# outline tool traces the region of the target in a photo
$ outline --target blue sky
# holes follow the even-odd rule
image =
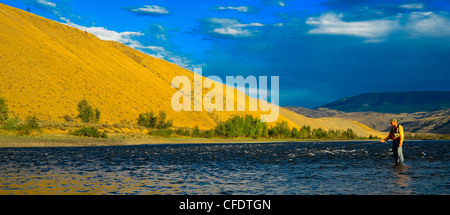
[[[369,92],[443,90],[450,90],[450,2],[443,0],[410,0],[386,1],[364,0],[357,1],[347,0],[302,1],[288,0],[201,0],[145,0],[131,1],[117,0],[101,1],[89,0],[1,0],[2,3],[22,9],[30,8],[32,13],[88,31],[102,39],[118,41],[156,57],[162,58],[191,70],[196,67],[202,67],[204,76],[216,75],[225,80],[225,76],[280,76],[280,106],[299,106],[313,108],[343,97]]]

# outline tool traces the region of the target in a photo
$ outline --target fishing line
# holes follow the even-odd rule
[[[335,149],[339,149],[344,148],[357,146],[366,145],[374,143],[377,143],[375,142],[364,142],[366,143],[354,144],[349,145],[333,148]]]

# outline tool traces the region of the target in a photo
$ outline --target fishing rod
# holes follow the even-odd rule
[[[334,148],[334,149],[338,149],[350,147],[365,145],[376,143],[375,141],[370,141],[372,142],[366,142],[358,144],[354,144],[348,145],[343,146]]]

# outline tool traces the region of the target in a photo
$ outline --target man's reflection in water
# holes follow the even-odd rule
[[[392,167],[392,171],[394,174],[393,180],[396,185],[403,190],[402,194],[410,194],[411,192],[411,190],[407,189],[411,180],[411,179],[406,173],[408,167],[403,164],[397,164]]]

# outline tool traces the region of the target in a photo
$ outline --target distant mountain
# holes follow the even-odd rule
[[[331,117],[344,119],[361,122],[365,125],[378,131],[388,132],[390,125],[389,120],[395,117],[404,128],[406,132],[421,133],[450,134],[450,109],[428,112],[404,113],[388,113],[366,112],[351,112],[351,113],[323,108],[311,109],[299,107],[283,107],[287,109],[308,117],[315,118]]]
[[[412,113],[426,111],[436,111],[448,109],[450,108],[450,91],[412,91],[410,92],[395,92],[373,93],[367,93],[355,96],[342,98],[336,101],[326,104],[320,107],[347,112],[364,112],[371,111],[381,113]]]

